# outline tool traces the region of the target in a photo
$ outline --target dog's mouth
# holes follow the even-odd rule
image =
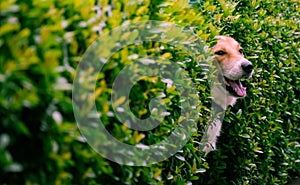
[[[234,80],[228,79],[228,78],[224,76],[224,81],[226,86],[226,90],[232,95],[236,97],[245,97],[246,95],[246,87],[243,86],[240,80]]]

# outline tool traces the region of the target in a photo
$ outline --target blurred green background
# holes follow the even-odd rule
[[[1,0],[0,5],[0,138],[0,184],[170,184],[202,184],[225,185],[229,184],[242,185],[285,184],[300,174],[300,130],[299,121],[300,115],[299,96],[300,92],[299,41],[300,6],[298,0],[241,0],[173,1],[99,0]],[[161,56],[176,61],[181,61],[195,82],[201,98],[200,117],[197,121],[198,129],[188,143],[174,156],[165,161],[146,167],[123,166],[102,157],[91,148],[80,134],[73,114],[72,97],[72,86],[77,67],[85,51],[99,36],[123,24],[149,20],[157,20],[175,23],[196,33],[208,46],[212,46],[214,36],[221,34],[233,36],[244,48],[247,57],[255,66],[255,73],[249,81],[244,82],[248,89],[246,98],[238,101],[237,105],[226,111],[221,136],[218,142],[218,150],[205,156],[199,149],[199,143],[210,112],[210,91],[205,73],[195,60],[190,61],[187,54],[179,52],[171,47],[157,43],[147,43],[141,46],[129,46],[111,57],[111,61],[123,63],[126,57],[133,54],[142,55]],[[172,127],[171,117],[178,120],[178,107],[170,106],[168,110],[173,115],[164,121],[165,127],[152,133],[137,132],[123,126],[115,119],[105,117],[111,124],[106,127],[117,137],[131,144],[139,143],[143,139],[150,143],[162,140]],[[141,109],[156,92],[164,90],[164,85],[156,79],[145,79],[134,87],[131,97],[133,102],[140,101],[133,109],[136,116],[143,117],[149,114],[148,109]],[[120,69],[113,65],[108,65],[98,78],[95,97],[98,110],[103,115],[107,114],[111,108],[108,99],[114,74]],[[170,92],[170,102],[179,101],[177,95]]]

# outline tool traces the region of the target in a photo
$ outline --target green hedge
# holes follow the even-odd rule
[[[0,184],[192,184],[285,184],[300,173],[299,98],[300,89],[299,78],[299,2],[295,0],[275,1],[232,1],[214,0],[185,2],[157,1],[84,1],[74,0],[54,1],[9,0],[0,2],[0,50],[0,118]],[[128,46],[115,53],[97,78],[96,99],[97,110],[104,116],[112,109],[109,99],[114,78],[125,64],[124,57],[133,54],[161,57],[177,62],[182,62],[190,77],[194,81],[200,97],[198,129],[187,144],[174,156],[162,162],[145,167],[139,167],[120,165],[102,157],[90,147],[77,128],[72,106],[72,87],[77,67],[85,51],[97,38],[122,24],[148,20],[157,20],[175,23],[195,33],[210,47],[214,44],[213,37],[220,34],[229,35],[238,40],[244,49],[247,57],[255,66],[253,77],[248,81],[243,82],[248,88],[247,97],[239,101],[234,107],[227,109],[223,124],[222,134],[218,141],[218,150],[205,156],[199,149],[199,143],[210,114],[210,101],[209,77],[196,59],[172,46],[156,42],[144,43],[138,46]],[[168,88],[158,79],[149,78],[138,82],[130,93],[131,102],[140,102],[131,105],[134,115],[143,118],[149,116],[148,101],[162,92],[166,92],[169,99],[168,111],[171,115],[164,120],[163,125],[151,132],[137,132],[123,126],[114,118],[107,116],[101,117],[111,123],[105,126],[120,140],[133,145],[140,142],[147,144],[151,144],[164,139],[174,126],[172,120],[180,122],[179,110],[176,104],[179,100],[176,90]],[[86,80],[94,77],[87,75]]]

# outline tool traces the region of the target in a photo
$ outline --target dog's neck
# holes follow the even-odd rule
[[[222,85],[214,85],[212,88],[212,93],[213,101],[218,105],[225,110],[226,110],[229,105],[232,106],[234,105],[237,99],[236,97],[230,96],[226,90]]]

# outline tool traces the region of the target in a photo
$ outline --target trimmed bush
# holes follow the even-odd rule
[[[221,0],[193,1],[121,1],[81,1],[75,0],[51,1],[8,0],[0,3],[0,37],[0,89],[1,93],[0,100],[0,184],[200,184],[249,184],[253,185],[270,184],[285,184],[300,174],[299,97],[300,86],[299,81],[299,2],[295,0],[283,1],[247,1],[225,1]],[[102,71],[87,73],[85,78],[87,87],[93,79],[97,79],[95,95],[97,110],[102,116],[108,130],[122,142],[134,145],[139,143],[153,144],[165,139],[182,120],[180,113],[180,96],[176,87],[168,86],[158,78],[145,78],[134,85],[129,95],[131,110],[137,117],[144,119],[150,116],[149,101],[164,92],[168,115],[157,129],[147,132],[135,131],[126,127],[115,117],[110,116],[113,105],[110,101],[114,79],[125,65],[135,62],[129,56],[162,57],[161,63],[167,60],[180,64],[187,72],[198,92],[200,102],[197,108],[199,119],[191,118],[197,126],[197,130],[181,150],[167,160],[145,167],[127,166],[112,162],[102,157],[89,146],[77,127],[74,117],[72,101],[72,89],[77,67],[87,49],[98,37],[125,23],[132,23],[148,20],[166,21],[177,24],[199,36],[208,47],[213,46],[215,35],[230,35],[240,42],[245,51],[247,57],[255,66],[254,75],[250,80],[243,82],[248,88],[246,98],[241,100],[233,107],[227,110],[223,123],[222,134],[218,141],[218,150],[210,153],[206,157],[198,147],[205,128],[209,121],[211,99],[209,86],[211,77],[201,63],[212,53],[198,53],[197,57],[192,57],[192,52],[188,53],[168,44],[154,41],[125,47],[113,54]],[[122,104],[123,99],[119,99],[117,103]],[[88,101],[86,111],[90,110]],[[206,48],[198,48],[201,52]]]

